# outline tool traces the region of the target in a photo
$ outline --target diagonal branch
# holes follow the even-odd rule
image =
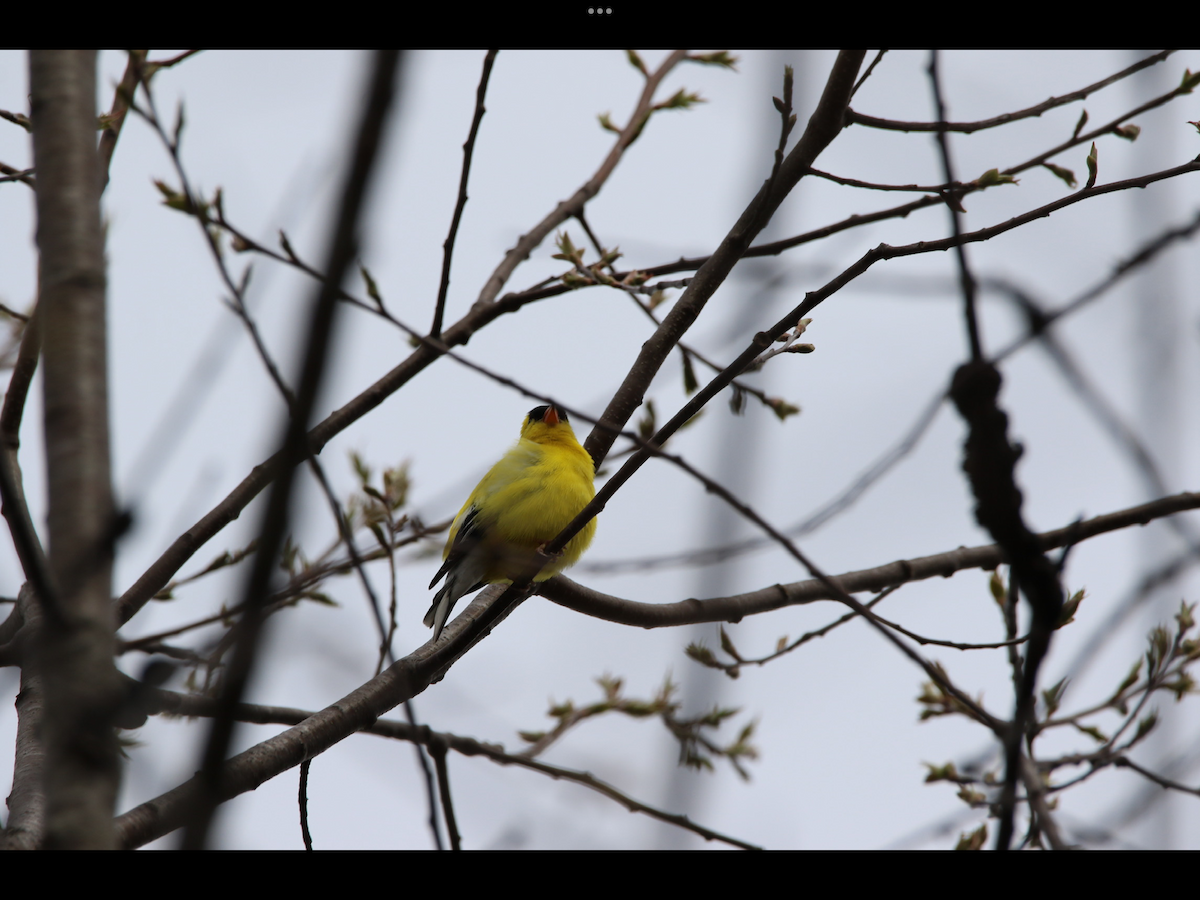
[[[113,154],[136,89],[143,76],[146,58],[149,50],[129,50],[126,69],[115,91],[112,106],[108,114],[103,118],[104,126],[98,146],[98,152],[102,174],[102,191],[108,186],[111,161]]]
[[[1050,110],[1086,98],[1091,94],[1148,67],[1163,61],[1176,50],[1165,50],[1147,57],[1106,78],[1071,93],[1051,98],[1028,108],[1004,114],[988,119],[962,123],[940,121],[934,122],[912,122],[884,119],[865,115],[852,110],[848,110],[847,117],[851,123],[881,129],[908,132],[942,132],[947,131],[970,133],[1005,125],[1021,119],[1040,116]]]
[[[511,765],[548,775],[552,778],[580,784],[613,800],[627,809],[693,832],[706,840],[716,840],[744,849],[761,849],[756,846],[722,834],[690,821],[686,816],[669,813],[640,802],[590,774],[552,765],[519,755],[509,754],[499,745],[394,720],[378,719],[359,730],[363,733],[405,741],[432,748],[435,742],[464,756],[481,756],[503,765]],[[147,712],[161,712],[189,716],[211,716],[215,714],[215,702],[208,698],[155,689],[145,693],[148,704]],[[249,723],[299,725],[317,714],[307,710],[242,703],[236,709],[237,720]],[[118,819],[118,828],[131,830],[141,822],[128,813]],[[127,840],[125,847],[140,846]]]
[[[499,608],[500,585],[482,590],[449,626],[437,646],[427,643],[336,703],[299,721],[294,727],[226,761],[222,783],[222,799],[230,799],[315,756],[357,731],[368,730],[390,709],[424,690],[512,610]],[[614,621],[651,627],[706,621],[736,621],[746,615],[834,596],[827,586],[815,580],[788,586],[775,586],[725,602],[690,600],[677,604],[638,604],[588,591],[559,575],[541,585],[543,596],[577,611]],[[1001,561],[999,547],[991,546],[963,549],[837,577],[845,591],[869,590],[918,579],[947,575],[964,568],[993,568]],[[117,817],[118,840],[125,847],[141,846],[182,826],[185,810],[199,789],[196,778]],[[1041,535],[1047,549],[1189,509],[1200,508],[1200,494],[1181,494],[1103,516]],[[601,602],[591,605],[579,603],[572,593]],[[190,715],[190,707],[177,710]],[[248,707],[238,706],[239,715]]]
[[[336,290],[356,254],[358,222],[392,102],[399,51],[378,52],[335,227],[330,242],[327,282],[320,287],[314,300],[304,362],[295,401],[287,421],[283,455],[285,463],[270,496],[252,571],[244,589],[244,614],[240,624],[238,638],[220,698],[220,712],[214,720],[204,755],[203,768],[195,779],[199,787],[186,812],[188,826],[182,846],[196,850],[204,847],[215,808],[223,799],[223,761],[234,730],[232,714],[248,683],[272,571],[287,528],[291,489],[296,465],[308,456],[307,421],[313,407],[325,365],[337,306]]]
[[[601,417],[601,424],[592,430],[584,444],[598,467],[607,455],[618,432],[644,400],[645,391],[667,357],[762,229],[818,156],[842,130],[844,112],[865,51],[842,51],[835,62],[818,105],[796,145],[750,203],[716,250],[700,268],[655,333],[644,343],[638,356]]]
[[[408,358],[308,432],[311,452],[317,455],[329,440],[372,410],[440,357],[444,348],[466,344],[473,334],[501,316],[520,309],[529,299],[511,294],[499,300],[494,299],[514,269],[537,244],[530,241],[534,235],[540,240],[561,222],[574,215],[599,191],[650,115],[654,90],[670,68],[683,57],[673,53],[650,79],[634,113],[606,160],[592,178],[521,240],[491,276],[470,312],[442,334],[440,341],[423,341]],[[282,455],[276,454],[254,468],[232,492],[182,535],[121,595],[116,604],[117,623],[125,623],[150,600],[199,548],[240,515],[241,511],[277,476],[283,463]]]
[[[615,168],[625,151],[638,137],[653,112],[653,99],[658,86],[668,73],[687,56],[681,49],[670,54],[654,73],[647,77],[642,93],[628,123],[618,136],[613,147],[591,179],[583,185],[568,199],[559,203],[557,207],[532,229],[522,236],[485,283],[476,302],[476,306],[493,302],[514,271],[545,238],[559,225],[578,214],[599,191]]]

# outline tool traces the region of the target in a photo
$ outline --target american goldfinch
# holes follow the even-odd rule
[[[566,414],[550,404],[531,409],[523,422],[519,441],[489,470],[470,495],[452,523],[443,555],[444,562],[430,583],[430,589],[445,575],[446,581],[436,595],[423,622],[434,629],[434,642],[439,638],[450,613],[459,598],[489,583],[509,582],[540,549],[560,532],[594,496],[594,460],[576,439]],[[533,581],[543,582],[577,561],[593,539],[597,521],[593,518],[566,546],[562,554],[545,565]]]

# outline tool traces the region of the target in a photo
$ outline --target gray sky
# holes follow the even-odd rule
[[[245,333],[222,303],[224,290],[195,222],[163,206],[153,179],[179,185],[167,153],[146,123],[132,116],[120,138],[105,199],[110,267],[111,389],[116,490],[136,514],[136,530],[121,544],[114,589],[120,591],[270,452],[282,407]],[[917,722],[922,672],[859,622],[737,679],[719,679],[718,702],[743,710],[719,738],[756,719],[760,755],[746,783],[726,766],[681,780],[690,815],[708,827],[773,848],[879,848],[963,812],[961,822],[915,846],[948,846],[980,821],[945,784],[924,785],[925,763],[964,762],[990,747],[983,729],[957,718]],[[745,498],[774,525],[793,526],[834,497],[896,441],[967,355],[953,255],[938,252],[882,263],[815,310],[806,338],[817,352],[777,358],[751,381],[804,410],[782,422],[751,398],[741,418],[720,398],[670,448],[718,478],[729,431]],[[360,53],[211,51],[155,76],[155,103],[168,123],[184,103],[183,159],[190,180],[208,196],[220,186],[228,219],[268,246],[282,227],[303,259],[320,263],[366,61]],[[665,79],[660,98],[686,86],[708,102],[655,116],[586,213],[591,227],[634,268],[713,251],[770,169],[784,62],[796,65],[798,134],[824,84],[832,53],[737,51],[738,72],[689,64]],[[455,256],[446,320],[463,316],[504,251],[592,174],[612,144],[596,115],[626,121],[642,78],[618,51],[502,52],[495,63]],[[683,646],[700,635],[715,648],[718,631],[637,630],[600,622],[533,599],[414,702],[431,727],[520,748],[517,731],[546,728],[549,702],[599,700],[598,675],[621,676],[629,697],[651,697],[667,676],[693,683]],[[396,118],[374,189],[361,253],[392,312],[415,328],[429,328],[483,52],[439,50],[409,55]],[[475,482],[513,440],[532,401],[444,359],[326,446],[321,461],[342,497],[356,487],[348,455],[355,450],[376,470],[410,460],[412,510],[428,523],[453,515]],[[1153,446],[1173,492],[1198,486],[1200,304],[1194,243],[1167,254],[1158,283],[1129,281],[1062,323],[1054,333],[1110,404],[1135,427],[1148,428],[1137,348],[1154,291],[1165,291],[1178,414]],[[809,577],[780,549],[749,553],[727,569],[664,567],[612,576],[589,565],[689,550],[711,542],[718,501],[669,464],[649,463],[616,496],[600,518],[596,542],[570,577],[608,593],[652,603],[740,591]],[[1005,362],[1002,402],[1026,451],[1018,469],[1028,523],[1041,531],[1147,500],[1139,476],[1040,348],[1030,346]],[[960,469],[962,425],[945,407],[917,449],[848,511],[798,543],[824,570],[835,573],[986,542]],[[1155,229],[1191,220],[1200,204],[1200,179],[1193,175],[1081,203],[968,250],[977,277],[1007,280],[1054,309],[1100,281]],[[526,307],[474,336],[464,355],[572,407],[598,414],[649,334],[648,321],[624,295],[594,287]],[[606,848],[668,845],[666,829],[579,787],[476,759],[450,758],[459,828],[468,847]],[[938,206],[792,249],[766,265],[739,265],[685,339],[716,361],[728,362],[763,328],[873,246],[945,238],[950,224]],[[309,790],[312,834],[317,848],[422,848],[431,844],[411,746],[357,735],[314,761]],[[356,581],[329,583],[340,609],[309,603],[275,618],[251,700],[317,709],[373,675],[376,631]],[[968,52],[942,55],[948,117],[971,121],[1030,106],[1108,76],[1136,59],[1130,52]],[[1017,164],[1070,138],[1083,107],[1093,128],[1174,85],[1200,53],[1169,57],[1157,83],[1136,77],[1034,119],[951,139],[960,180]],[[658,722],[606,717],[578,726],[545,759],[590,772],[649,804],[666,803],[677,749]],[[1136,581],[1141,545],[1132,531],[1087,541],[1071,553],[1064,586],[1089,590],[1075,624],[1059,632],[1041,680],[1049,686]],[[929,637],[985,643],[1004,636],[982,572],[903,587],[880,612]],[[819,169],[870,182],[933,184],[943,181],[932,135],[847,128],[817,161]],[[1197,155],[1196,94],[1139,117],[1140,141],[1098,140],[1101,184],[1180,164]],[[345,309],[320,415],[347,402],[406,356],[406,336],[374,317]],[[172,788],[197,768],[197,723],[154,720],[136,735],[121,810]],[[234,272],[254,263],[249,306],[284,373],[290,372],[311,283],[265,260],[230,255]],[[299,848],[294,771],[227,805],[219,822],[222,847]],[[20,184],[0,184],[0,303],[24,310],[34,296],[33,193]],[[924,51],[890,52],[852,102],[864,114],[923,121],[933,118]],[[780,238],[911,199],[805,178],[778,213],[769,235]],[[986,227],[1070,193],[1065,183],[1040,167],[966,200],[966,228]],[[237,597],[240,572],[224,572],[149,607],[121,633],[132,638],[194,619]],[[1003,652],[923,648],[997,715],[1011,714],[1011,683]],[[842,615],[833,602],[753,617],[727,629],[744,656],[756,656]],[[1068,694],[1068,709],[1102,700],[1139,656],[1152,617],[1135,617]],[[419,647],[438,545],[423,555],[399,553],[397,654]],[[1131,773],[1106,771],[1062,799],[1063,827],[1095,826],[1142,786]],[[27,409],[21,459],[35,522],[44,521],[40,386]],[[982,339],[992,353],[1022,333],[1023,321],[1004,296],[983,292]],[[295,535],[311,558],[334,537],[325,501],[306,484]],[[257,503],[183,567],[184,575],[249,541],[257,526]],[[27,111],[26,55],[0,52],[0,109]],[[1142,749],[1145,764],[1197,743],[1195,700],[1181,704],[1167,742]],[[4,669],[0,683],[0,772],[11,773],[16,673]],[[685,401],[677,354],[649,391],[663,422]],[[517,291],[566,270],[546,241],[506,286]],[[1195,801],[1173,804],[1173,845],[1196,847],[1200,818]],[[0,121],[0,162],[30,166],[28,135]],[[8,540],[0,541],[0,595],[16,595],[20,571]],[[102,52],[99,105],[108,108],[124,54]],[[1086,179],[1085,146],[1053,158]],[[1086,736],[1049,736],[1047,748],[1089,750]],[[1170,607],[1200,588],[1194,573],[1171,588]],[[243,748],[279,730],[246,725],[237,736]],[[1122,829],[1131,845],[1156,845],[1158,831]],[[387,595],[387,568],[371,568],[375,589]],[[754,535],[749,525],[733,523],[728,540]],[[130,653],[121,665],[136,675],[143,661]],[[575,221],[565,227],[578,246],[586,239]]]

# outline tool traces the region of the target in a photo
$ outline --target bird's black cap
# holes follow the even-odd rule
[[[547,411],[552,407],[548,405],[541,405],[531,410],[528,414],[528,421],[544,421]],[[554,407],[558,419],[564,422],[569,422],[567,414],[560,408]]]

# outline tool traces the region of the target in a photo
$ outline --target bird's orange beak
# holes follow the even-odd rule
[[[543,417],[543,422],[548,425],[553,426],[558,424],[559,418],[556,408],[551,405],[547,409]]]

